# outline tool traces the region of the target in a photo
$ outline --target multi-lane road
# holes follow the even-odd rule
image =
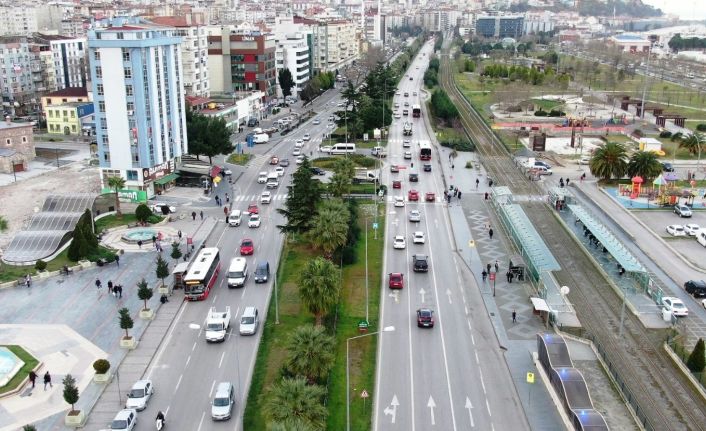
[[[454,240],[443,199],[444,184],[439,166],[449,160],[438,160],[438,152],[433,151],[431,172],[424,171],[419,156],[418,142],[432,140],[422,118],[403,117],[394,121],[390,130],[387,164],[383,177],[390,190],[387,206],[386,240],[384,274],[400,272],[404,274],[405,287],[400,290],[382,290],[381,327],[394,326],[395,331],[380,334],[378,357],[374,418],[374,429],[411,431],[431,428],[450,430],[529,429],[528,425],[495,335],[485,311],[477,284],[456,256]],[[432,43],[427,43],[402,79],[394,101],[400,105],[422,103],[422,78],[432,54]],[[417,328],[416,310],[423,307],[434,310],[434,328]],[[415,253],[429,256],[429,272],[412,272],[412,257]],[[392,242],[395,235],[403,235],[408,243],[405,249],[393,249]],[[412,234],[422,230],[427,238],[425,244],[412,244]],[[413,121],[413,136],[402,137],[402,126],[405,121]],[[412,159],[406,161],[402,144],[405,139],[411,140]],[[421,222],[408,222],[408,211],[418,209],[421,213]],[[421,199],[417,202],[410,202],[407,195],[411,189],[418,190]],[[395,207],[393,201],[398,195],[405,198],[405,207]],[[399,173],[390,173],[389,164],[403,165]],[[435,202],[425,202],[426,192],[436,193]],[[419,173],[419,182],[409,182],[409,172]],[[391,188],[392,180],[401,180],[401,189]],[[387,274],[382,282],[387,286]]]
[[[171,428],[196,431],[219,429],[242,430],[242,417],[268,303],[273,291],[274,276],[268,283],[255,285],[252,274],[258,262],[266,260],[274,272],[278,266],[283,238],[276,226],[284,221],[275,209],[283,204],[292,175],[297,166],[292,151],[296,140],[308,132],[312,137],[301,150],[304,155],[316,150],[324,134],[329,131],[327,117],[338,109],[339,92],[329,90],[311,106],[322,124],[314,126],[312,119],[284,137],[276,137],[268,144],[258,146],[253,150],[258,153],[249,166],[233,185],[230,192],[234,208],[244,211],[252,201],[258,204],[262,220],[261,228],[248,228],[246,217],[240,227],[229,227],[223,222],[217,224],[206,246],[220,248],[222,269],[215,286],[206,301],[185,303],[155,356],[145,378],[153,380],[155,392],[146,410],[140,414],[137,430],[152,429],[157,410],[167,412],[167,422]],[[246,256],[250,276],[244,288],[229,289],[225,280],[230,259],[239,255],[239,243],[244,238],[254,239],[255,251],[253,256]],[[221,310],[228,306],[232,309],[232,323],[224,343],[208,344],[204,337],[204,323],[210,306]],[[227,422],[213,422],[211,418],[211,402],[218,382],[233,382],[236,392],[236,402],[233,413],[233,419]],[[290,159],[291,165],[286,169],[279,186],[273,193],[273,201],[269,204],[259,204],[259,197],[266,185],[257,183],[257,172],[273,170],[268,158],[273,155]],[[238,329],[240,315],[246,306],[255,306],[260,314],[260,327],[254,336],[239,336]],[[226,191],[222,186],[218,192],[222,198]],[[221,212],[217,217],[226,221]]]

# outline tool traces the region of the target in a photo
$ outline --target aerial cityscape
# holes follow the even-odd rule
[[[0,431],[111,430],[249,431],[706,430],[706,8],[701,0],[293,0],[271,3],[253,0],[77,2],[0,1],[0,96]]]

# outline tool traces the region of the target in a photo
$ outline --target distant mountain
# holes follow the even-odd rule
[[[615,13],[618,16],[629,16],[635,18],[642,18],[662,16],[663,12],[658,8],[643,3],[642,0],[579,0],[579,13],[583,16],[611,16]],[[547,10],[557,11],[572,10],[575,8],[556,2],[556,6],[549,8],[539,8],[531,6],[525,1],[513,5],[508,9],[513,12],[522,12],[536,10]]]

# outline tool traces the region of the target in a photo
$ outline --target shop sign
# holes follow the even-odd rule
[[[138,190],[122,189],[118,191],[118,195],[119,199],[123,202],[140,203],[147,201],[147,191]],[[114,193],[114,190],[110,188],[103,188],[101,193]]]
[[[143,182],[153,181],[162,177],[170,173],[175,170],[174,164],[174,160],[170,160],[170,161],[162,163],[158,165],[148,168],[143,169]]]

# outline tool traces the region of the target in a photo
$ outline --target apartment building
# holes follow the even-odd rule
[[[517,40],[523,35],[524,27],[524,16],[520,15],[509,15],[487,16],[477,16],[475,28],[476,30],[476,35],[488,38],[513,38]]]
[[[263,93],[267,102],[276,96],[276,79],[275,56],[276,49],[275,38],[273,34],[250,30],[234,29],[230,27],[210,27],[208,38],[208,66],[211,77],[211,91],[215,93],[229,93],[246,92],[258,90]]]
[[[277,41],[276,60],[276,67],[278,74],[281,69],[288,69],[292,75],[295,85],[291,90],[292,96],[297,96],[311,76],[312,66],[310,62],[313,46],[310,42],[313,38],[310,34],[295,33],[293,34],[285,35],[284,38]],[[278,87],[278,97],[282,97],[281,91]]]
[[[183,16],[154,17],[149,20],[156,24],[174,27],[177,35],[182,37],[182,69],[185,93],[190,96],[209,97],[210,93],[208,62],[208,42],[206,28],[203,24],[202,20],[198,19],[200,15],[187,14]]]
[[[98,22],[95,28],[88,31],[89,57],[101,179],[104,188],[109,177],[118,176],[126,179],[126,189],[145,191],[148,197],[153,196],[162,186],[176,177],[174,170],[178,159],[188,151],[186,128],[181,51],[182,38],[178,36],[176,28],[157,25],[138,18],[119,17]]]
[[[35,84],[32,74],[32,67],[33,55],[30,50],[30,45],[26,37],[17,36],[13,37],[5,36],[0,38],[0,74],[2,78],[0,85],[0,92],[2,99],[3,111],[9,114],[18,115],[34,111],[35,106],[33,100],[35,93]]]
[[[294,24],[302,24],[308,27],[312,32],[314,39],[314,68],[316,72],[333,71],[355,61],[359,56],[358,45],[356,35],[356,24],[347,20],[338,19],[316,20],[296,16],[292,19]]]
[[[56,83],[56,89],[62,89],[72,87],[85,87],[87,84],[87,64],[86,60],[87,42],[85,38],[75,38],[60,36],[50,36],[42,35],[49,40],[49,42],[54,62],[54,67]]]
[[[25,5],[19,2],[14,6],[0,6],[0,36],[5,35],[14,35],[28,36],[38,31],[37,18],[37,8]]]

